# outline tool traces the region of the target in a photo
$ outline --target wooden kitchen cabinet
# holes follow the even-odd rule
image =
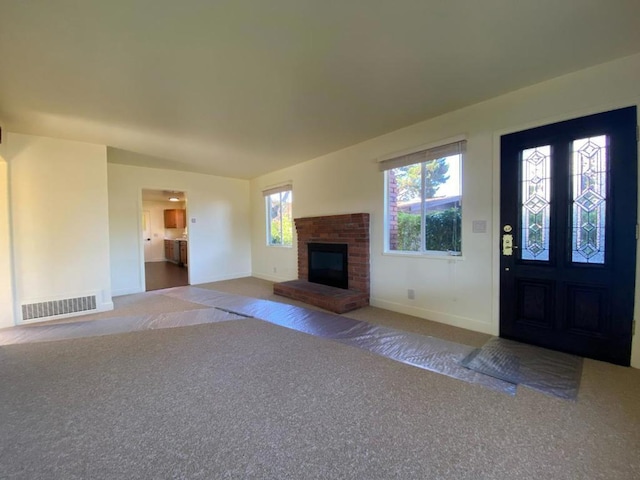
[[[183,209],[165,209],[164,212],[164,224],[165,228],[186,228],[186,211]]]
[[[171,240],[164,240],[165,254],[165,259],[169,261],[175,261],[174,255],[175,251],[175,241]]]
[[[187,265],[187,242],[185,241],[179,241],[179,242],[180,264],[185,265]]]

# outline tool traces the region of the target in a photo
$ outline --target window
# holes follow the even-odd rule
[[[292,205],[292,186],[290,184],[266,190],[263,193],[265,198],[266,210],[266,231],[267,245],[276,246],[292,246],[293,234]]]
[[[461,179],[463,158],[466,142],[464,140],[411,153],[382,161],[379,167],[385,172],[386,204],[386,250],[392,252],[407,252],[428,253],[443,252],[453,255],[461,255],[461,225],[462,203]]]

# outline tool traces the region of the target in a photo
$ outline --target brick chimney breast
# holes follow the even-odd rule
[[[370,222],[368,213],[350,214],[318,217],[294,218],[297,234],[298,260],[298,280],[274,284],[274,293],[314,305],[338,313],[344,313],[368,305],[370,294]],[[348,290],[340,288],[308,282],[308,243],[335,243],[347,245]]]
[[[340,243],[348,245],[348,267],[349,289],[370,295],[370,249],[369,232],[370,222],[368,213],[350,214],[318,217],[294,218],[297,235],[298,259],[298,279],[308,281],[308,243]]]

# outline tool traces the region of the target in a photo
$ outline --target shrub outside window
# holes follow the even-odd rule
[[[263,192],[266,206],[267,245],[276,246],[292,246],[293,242],[292,196],[292,192],[291,185],[284,186],[267,190]]]
[[[386,199],[386,218],[387,252],[445,253],[452,255],[461,255],[461,239],[462,202],[461,179],[463,155],[466,142],[461,141],[435,148],[415,152],[381,162],[381,169],[385,171]]]

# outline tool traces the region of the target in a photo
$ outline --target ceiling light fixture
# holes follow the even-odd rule
[[[178,202],[181,200],[177,197],[171,197],[170,196],[169,201],[174,202]]]

